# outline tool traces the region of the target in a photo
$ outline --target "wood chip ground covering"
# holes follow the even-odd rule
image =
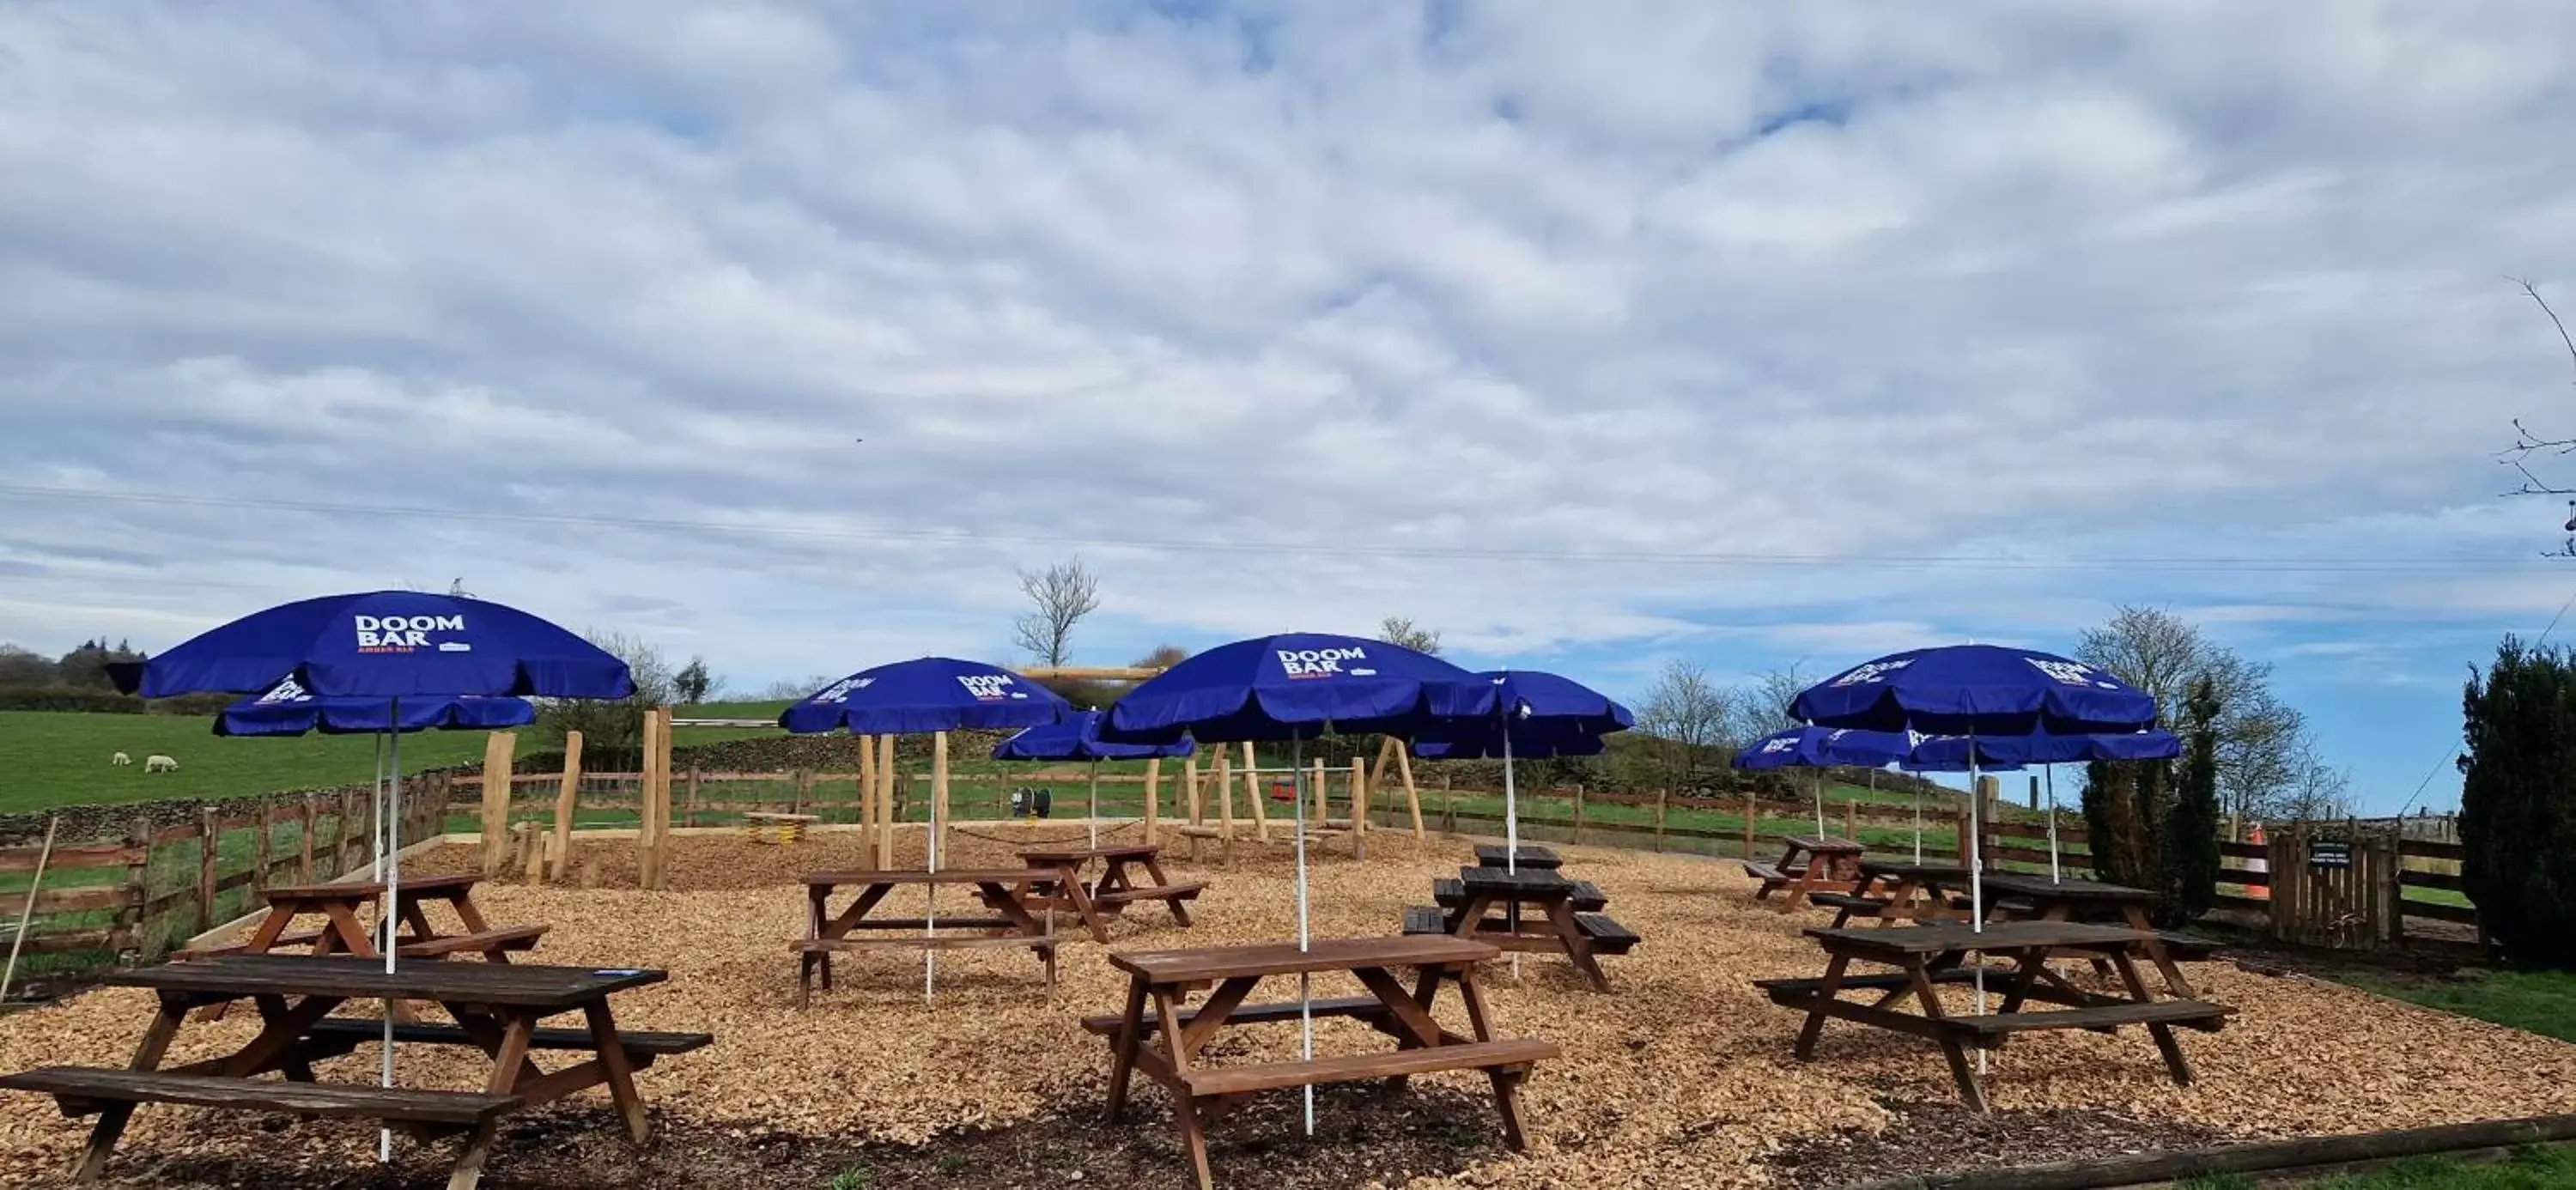
[[[623,1024],[715,1033],[715,1046],[658,1065],[639,1079],[664,1133],[653,1154],[636,1155],[617,1141],[600,1091],[515,1119],[485,1178],[496,1188],[637,1185],[828,1186],[837,1169],[866,1170],[848,1186],[1186,1183],[1164,1096],[1147,1081],[1128,1123],[1100,1125],[1107,1048],[1076,1020],[1119,1008],[1124,988],[1089,940],[1070,942],[1053,992],[1024,952],[953,952],[939,957],[937,999],[925,1005],[919,956],[842,956],[839,986],[800,1013],[787,941],[803,929],[798,871],[861,864],[854,836],[831,833],[785,849],[716,836],[680,840],[669,892],[632,891],[632,843],[581,844],[611,886],[593,890],[489,884],[476,897],[496,923],[549,922],[538,961],[668,968],[670,983],[618,999]],[[1812,1064],[1788,1056],[1800,1018],[1765,1001],[1750,980],[1819,973],[1821,956],[1797,931],[1823,920],[1749,902],[1750,883],[1729,863],[1567,847],[1568,871],[1606,891],[1610,914],[1646,939],[1630,956],[1606,959],[1614,994],[1587,993],[1561,958],[1497,963],[1488,975],[1502,1035],[1552,1039],[1566,1052],[1527,1083],[1530,1152],[1506,1152],[1481,1078],[1448,1074],[1417,1079],[1407,1094],[1341,1088],[1322,1095],[1318,1137],[1302,1140],[1292,1091],[1216,1126],[1212,1156],[1221,1183],[1285,1186],[1738,1186],[1830,1184],[1831,1140],[1880,1133],[1910,1105],[1956,1104],[1942,1058],[1928,1043],[1851,1024],[1832,1023]],[[1989,1094],[2010,1119],[2047,1119],[2060,1112],[2140,1123],[2119,1135],[2292,1136],[2576,1111],[2576,1047],[2299,978],[2271,978],[2208,962],[2189,968],[2203,995],[2241,1008],[2225,1033],[2181,1035],[2200,1082],[2175,1088],[2142,1032],[2026,1034],[1995,1056]],[[158,1187],[440,1186],[452,1146],[399,1142],[395,1168],[372,1170],[373,1128],[147,1106],[121,1146],[111,1180]],[[1337,846],[1316,860],[1312,900],[1317,936],[1384,935],[1469,855],[1467,842],[1378,835],[1366,864]],[[1112,928],[1111,951],[1293,938],[1294,908],[1284,846],[1236,865],[1178,863],[1174,877],[1210,882],[1187,931],[1149,903]],[[144,993],[108,988],[0,1020],[0,1070],[55,1063],[124,1065],[150,1012]],[[86,1132],[39,1095],[0,1094],[0,1185],[59,1184]],[[481,1069],[460,1054],[408,1046],[400,1054],[403,1085],[471,1088]],[[240,1044],[255,1026],[240,1012],[183,1030],[169,1060],[180,1063]],[[1233,1030],[1215,1049],[1229,1059],[1294,1056],[1294,1027]],[[1346,1021],[1319,1025],[1319,1053],[1382,1047],[1383,1039]],[[959,835],[952,866],[1010,864],[1003,843]],[[373,1081],[372,1047],[326,1065],[322,1077]],[[462,871],[473,855],[453,847],[412,865],[417,872]],[[1852,1172],[1886,1173],[1883,1153]],[[1317,996],[1357,993],[1319,980]],[[1442,1015],[1463,1029],[1451,996]]]

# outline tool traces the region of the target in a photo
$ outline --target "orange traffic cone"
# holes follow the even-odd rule
[[[2266,838],[2263,826],[2258,822],[2252,826],[2248,842],[2254,847],[2266,847]],[[2268,874],[2268,857],[2258,855],[2248,861],[2247,868],[2248,872]],[[2268,900],[2269,894],[2268,884],[2248,884],[2247,897],[2257,900]]]

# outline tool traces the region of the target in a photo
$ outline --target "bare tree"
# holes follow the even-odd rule
[[[2106,624],[2082,632],[2075,656],[2115,675],[2154,697],[2167,718],[2179,713],[2190,684],[2197,680],[2209,680],[2223,709],[2218,722],[2217,770],[2223,811],[2237,818],[2256,818],[2273,811],[2317,762],[2304,714],[2282,702],[2270,686],[2271,666],[2248,659],[2211,640],[2196,626],[2163,609],[2123,605]]]
[[[1438,655],[1441,647],[1441,637],[1438,631],[1420,627],[1407,617],[1389,616],[1382,619],[1377,639],[1427,655]]]
[[[539,712],[538,726],[545,735],[559,744],[567,730],[580,730],[585,737],[585,747],[601,753],[603,761],[640,749],[643,709],[673,704],[677,692],[676,675],[658,648],[638,637],[622,633],[593,631],[585,635],[589,641],[627,664],[637,691],[630,698],[615,702],[584,700],[547,700]]]
[[[701,656],[692,656],[689,663],[673,678],[677,700],[684,705],[701,705],[707,702],[711,691],[721,685],[721,681],[711,674]]]
[[[1013,642],[1046,666],[1060,667],[1069,659],[1069,641],[1076,624],[1099,607],[1097,579],[1079,557],[1052,565],[1040,572],[1019,571],[1021,587],[1035,607],[1015,620]]]
[[[2576,437],[2551,437],[2532,432],[2519,417],[2513,420],[2515,443],[2498,455],[2500,462],[2515,469],[2522,481],[2511,495],[2576,495],[2576,489],[2546,481],[2531,468],[2535,456],[2563,457],[2576,452]],[[2571,367],[2576,367],[2576,338],[2529,277],[2509,278],[2540,310],[2549,321],[2570,357]],[[2566,535],[2555,555],[2576,557],[2576,499],[2570,499],[2570,516],[2563,529]]]
[[[1739,688],[1734,695],[1728,742],[1740,747],[1774,733],[1797,726],[1801,723],[1790,710],[1796,699],[1813,681],[1802,673],[1804,663],[1802,659],[1786,667],[1766,671],[1753,681]]]
[[[1733,694],[1710,680],[1703,666],[1679,658],[1669,662],[1636,708],[1636,730],[1661,742],[1666,779],[1682,788],[1690,788],[1704,762],[1714,764],[1715,750],[1727,742],[1728,729],[1739,713]]]

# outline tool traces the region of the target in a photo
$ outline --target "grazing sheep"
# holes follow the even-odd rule
[[[123,751],[118,751],[113,754],[110,762],[112,766],[129,766],[133,763],[131,757]]]
[[[156,773],[168,771],[176,771],[179,767],[179,763],[173,758],[166,755],[155,754],[147,757],[145,763],[146,773]]]

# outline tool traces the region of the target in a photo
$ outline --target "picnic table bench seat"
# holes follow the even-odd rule
[[[1523,1075],[1532,1064],[1561,1056],[1555,1043],[1534,1039],[1507,1039],[1491,1041],[1460,1041],[1436,1046],[1255,1065],[1196,1068],[1180,1074],[1193,1096],[1223,1096],[1322,1084],[1462,1070],[1480,1070],[1511,1076]]]
[[[1166,885],[1147,885],[1096,893],[1092,897],[1093,903],[1106,909],[1146,900],[1180,901],[1198,899],[1207,887],[1206,882],[1186,882]]]
[[[1775,1003],[1790,1005],[1793,1000],[1803,1007],[1804,998],[1811,997],[1821,989],[1823,981],[1816,977],[1755,979],[1752,986],[1765,992]],[[1910,987],[1910,976],[1902,972],[1864,975],[1845,975],[1837,985],[1845,989],[1891,990]],[[1980,968],[1976,966],[1962,965],[1929,971],[1929,980],[1936,984],[1973,982]],[[1992,984],[2014,973],[2014,968],[2001,964],[1984,964],[1982,969]]]
[[[66,1116],[94,1115],[111,1103],[156,1103],[266,1111],[288,1114],[379,1119],[393,1124],[426,1125],[438,1130],[466,1130],[522,1105],[521,1097],[473,1092],[317,1084],[276,1079],[49,1065],[0,1078],[0,1088],[54,1095]]]
[[[1603,913],[1578,913],[1573,917],[1578,930],[1590,940],[1593,952],[1597,954],[1622,955],[1634,948],[1643,938]]]
[[[2217,1032],[2237,1010],[2232,1006],[2205,1001],[2176,999],[2147,1002],[2115,1002],[2051,1011],[1945,1017],[1946,1026],[1975,1038],[1991,1038],[1998,1042],[2003,1035],[2015,1032],[2048,1029],[2106,1030],[2117,1025],[2176,1025],[2205,1032]]]
[[[528,924],[480,930],[463,934],[433,937],[423,940],[409,940],[397,935],[397,955],[402,958],[436,958],[459,954],[477,953],[492,958],[506,952],[533,950],[548,928],[545,924]]]
[[[620,1030],[616,1033],[621,1047],[629,1054],[632,1067],[641,1070],[651,1059],[688,1053],[713,1043],[712,1033]],[[307,1029],[307,1037],[323,1044],[314,1048],[337,1048],[343,1038],[349,1047],[381,1041],[383,1021],[351,1017],[327,1017]],[[457,1025],[397,1021],[393,1035],[398,1044],[475,1045],[468,1031]],[[538,1050],[589,1051],[598,1044],[588,1028],[537,1028],[531,1033],[530,1049]]]

